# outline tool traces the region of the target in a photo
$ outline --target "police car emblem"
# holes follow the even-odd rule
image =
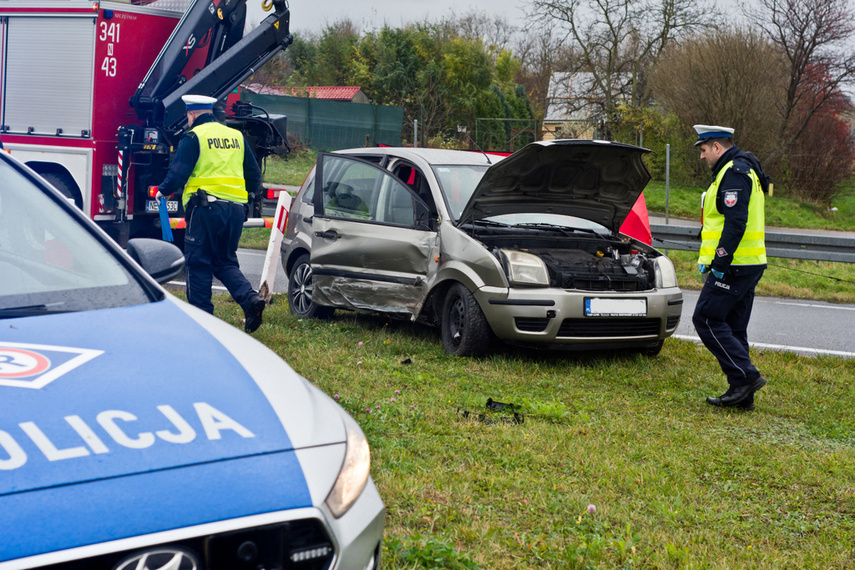
[[[103,353],[99,350],[41,345],[36,345],[0,342],[0,386],[38,389],[42,388],[58,378]]]
[[[730,207],[728,208],[735,206],[738,200],[738,191],[726,191],[724,195],[724,202],[725,206]]]

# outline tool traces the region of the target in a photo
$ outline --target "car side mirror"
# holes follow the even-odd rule
[[[144,270],[160,284],[170,281],[183,271],[185,262],[183,254],[179,248],[171,243],[155,239],[145,238],[135,238],[128,241],[127,252]]]

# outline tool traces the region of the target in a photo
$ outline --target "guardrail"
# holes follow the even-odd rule
[[[836,262],[855,263],[855,238],[784,232],[767,229],[765,237],[767,256],[771,258],[784,258]],[[700,226],[660,224],[650,224],[654,242],[653,246],[659,249],[672,249],[690,251],[698,251],[700,246]]]

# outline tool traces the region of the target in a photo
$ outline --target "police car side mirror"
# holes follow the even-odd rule
[[[171,280],[180,274],[184,268],[184,256],[180,249],[172,243],[154,239],[144,238],[129,239],[127,250],[128,254],[152,277],[161,284]]]

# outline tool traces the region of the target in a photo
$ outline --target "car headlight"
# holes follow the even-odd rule
[[[657,289],[677,287],[677,278],[675,269],[670,259],[663,255],[654,259],[655,273],[655,285]]]
[[[355,423],[347,426],[347,436],[345,457],[339,474],[325,502],[334,516],[338,519],[345,514],[359,496],[366,485],[369,476],[370,460],[370,452],[367,440],[363,432]]]
[[[535,255],[528,253],[515,250],[502,249],[500,251],[510,284],[516,285],[541,286],[549,286],[548,272],[545,264],[542,259]]]

